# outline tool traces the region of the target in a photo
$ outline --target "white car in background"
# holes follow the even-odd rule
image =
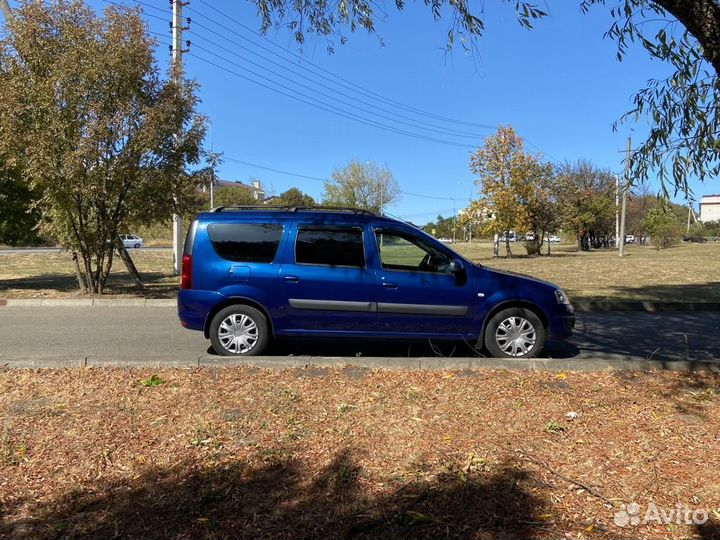
[[[551,235],[551,236],[545,238],[545,241],[549,243],[560,243],[561,241],[559,236],[555,235]]]
[[[125,235],[120,235],[120,238],[126,248],[134,248],[138,249],[144,246],[144,241],[141,237],[134,235],[127,234]]]

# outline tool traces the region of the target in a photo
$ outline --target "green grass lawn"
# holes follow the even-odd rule
[[[628,246],[626,257],[620,259],[615,250],[601,250],[578,254],[572,246],[553,246],[553,255],[531,258],[519,255],[512,259],[493,258],[491,243],[455,244],[455,249],[472,260],[488,267],[511,270],[554,282],[566,289],[571,297],[597,300],[614,299],[653,301],[720,302],[720,244],[685,244],[659,252],[648,246]],[[69,297],[78,295],[71,258],[67,253],[53,254],[24,254],[0,256],[0,297],[24,298],[33,297]],[[147,297],[168,298],[175,294],[179,281],[171,272],[172,254],[168,251],[131,251],[131,255],[148,285]],[[142,294],[131,281],[121,261],[116,260],[108,285],[108,294],[125,296]],[[518,253],[525,252],[520,244],[513,248]],[[409,254],[408,262],[414,262],[414,254]],[[404,253],[397,252],[398,257],[404,258]]]

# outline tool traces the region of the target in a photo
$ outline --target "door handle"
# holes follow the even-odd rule
[[[292,275],[287,275],[285,276],[284,277],[284,281],[290,283],[298,283],[300,280],[300,278],[296,276]]]
[[[384,288],[393,289],[397,289],[398,287],[398,285],[394,283],[390,282],[383,282],[382,285]]]

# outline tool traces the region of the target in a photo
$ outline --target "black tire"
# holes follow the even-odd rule
[[[488,322],[484,334],[484,345],[491,357],[502,358],[531,358],[536,356],[543,348],[546,338],[546,330],[539,317],[530,309],[518,307],[504,309],[495,314]],[[527,338],[519,341],[512,339],[513,335]],[[513,324],[518,328],[517,334],[512,327]],[[533,339],[535,341],[530,345],[529,341]],[[527,325],[532,326],[532,332]],[[504,336],[508,336],[504,341]],[[503,329],[499,328],[503,325]],[[529,345],[528,349],[524,350]]]
[[[223,356],[253,356],[261,354],[267,346],[269,339],[268,323],[266,317],[258,310],[250,306],[237,304],[222,309],[216,314],[211,322],[209,332],[212,347],[217,354]],[[255,337],[254,343],[247,349],[248,340],[235,340],[228,330],[230,326],[226,319],[237,316],[235,320],[239,331],[247,326],[249,331],[243,333],[242,337]],[[248,318],[255,326],[254,332],[247,324],[247,320],[242,320],[243,316]],[[226,323],[222,330],[225,336],[221,336],[221,324]]]
[[[138,249],[142,246],[138,243],[135,243],[134,246],[135,249]]]

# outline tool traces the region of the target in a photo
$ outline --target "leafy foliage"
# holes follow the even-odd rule
[[[2,167],[2,163],[0,161],[0,243],[11,245],[29,245],[41,243],[42,240],[35,229],[40,219],[40,213],[34,205],[37,198],[35,194],[23,181],[16,169]]]
[[[383,7],[372,0],[342,0],[334,3],[323,0],[251,0],[256,5],[261,21],[261,27],[263,34],[272,28],[283,25],[291,31],[296,42],[301,45],[305,44],[306,34],[314,34],[326,39],[328,52],[334,52],[334,42],[329,38],[337,34],[342,45],[347,41],[346,30],[353,32],[361,29],[376,35],[375,21],[378,17],[376,9],[380,10],[382,19],[387,15]],[[464,48],[471,48],[475,37],[483,34],[485,26],[481,13],[474,13],[468,0],[424,0],[424,4],[430,8],[433,18],[439,21],[445,14],[449,19],[449,27],[447,33],[447,49],[452,49],[456,41],[460,41]],[[547,15],[534,4],[523,0],[504,0],[513,5],[519,25],[530,29],[533,21]],[[395,8],[401,12],[405,6],[405,0],[395,0]]]
[[[154,374],[149,377],[140,381],[141,384],[146,387],[153,387],[161,385],[165,383],[165,380],[158,375]]]
[[[279,195],[279,196],[271,202],[275,204],[291,206],[315,206],[316,204],[315,200],[309,195],[303,192],[298,187],[292,187]]]
[[[658,250],[667,248],[676,243],[682,235],[682,225],[674,213],[662,208],[653,208],[648,213],[643,222],[645,228],[650,235],[652,243]]]
[[[78,278],[92,292],[101,294],[113,262],[113,243],[121,230],[166,219],[173,211],[185,211],[195,196],[197,179],[186,171],[186,165],[199,162],[205,120],[195,114],[194,88],[161,81],[153,56],[153,45],[138,10],[114,6],[107,7],[102,18],[79,0],[54,0],[49,3],[27,2],[15,11],[0,42],[0,153],[18,170],[39,199],[38,207],[42,214],[39,231],[57,240],[63,247],[79,253]]]
[[[233,206],[256,205],[260,203],[255,197],[252,189],[239,183],[238,186],[227,186],[216,188],[214,192],[214,202],[216,206]],[[208,199],[210,194],[205,194],[203,198]]]
[[[349,206],[378,212],[398,201],[401,195],[400,186],[390,170],[386,167],[382,167],[372,162],[362,163],[357,160],[351,160],[346,166],[333,172],[332,179],[327,181],[324,186],[323,199],[325,204],[341,206]]]
[[[703,179],[720,175],[720,112],[718,108],[720,93],[717,70],[720,65],[720,5],[704,0],[621,0],[611,11],[614,21],[606,35],[618,43],[617,58],[622,61],[632,43],[639,43],[651,57],[668,64],[673,71],[668,77],[652,80],[634,96],[634,107],[622,116],[619,123],[647,118],[652,126],[649,136],[634,152],[631,161],[634,178],[647,179],[652,171],[657,171],[665,196],[669,196],[670,186],[676,191],[689,192],[688,177]],[[586,11],[594,4],[606,4],[605,0],[584,0],[581,7]]]
[[[446,218],[439,214],[434,222],[430,222],[423,227],[424,231],[438,238],[452,238],[453,234],[453,229],[456,225],[454,217],[450,217]]]
[[[508,257],[512,256],[509,238],[506,233],[510,231],[527,231],[539,229],[541,243],[543,235],[554,222],[553,211],[554,197],[551,193],[552,175],[552,167],[541,162],[539,157],[528,154],[524,149],[523,139],[509,126],[501,126],[495,134],[485,139],[484,146],[478,149],[470,158],[470,171],[480,177],[474,181],[480,188],[480,205],[482,214],[495,216],[484,223],[483,230],[486,234],[506,234],[506,252]]]
[[[614,234],[615,226],[615,179],[610,172],[601,170],[588,161],[579,161],[573,164],[567,163],[558,168],[558,202],[564,230],[574,234],[581,249],[588,250],[592,247],[607,247]]]

